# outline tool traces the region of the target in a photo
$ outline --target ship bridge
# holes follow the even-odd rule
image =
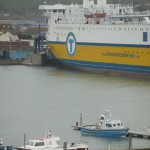
[[[44,10],[43,16],[48,17],[52,14],[57,13],[61,13],[61,11],[64,15],[66,9],[66,5],[60,4],[57,4],[53,5],[39,5],[39,10]]]

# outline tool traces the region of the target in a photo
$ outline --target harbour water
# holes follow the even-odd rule
[[[128,148],[128,138],[106,138],[81,135],[79,131],[74,131],[71,127],[71,125],[75,125],[76,121],[79,121],[80,117],[80,113],[82,113],[83,120],[83,124],[87,124],[96,123],[104,109],[111,109],[114,119],[120,119],[125,125],[134,130],[136,129],[148,132],[148,128],[150,125],[150,80],[147,80],[130,78],[100,75],[68,70],[49,66],[45,67],[15,66],[0,66],[0,135],[3,139],[3,143],[19,146],[23,145],[23,135],[26,134],[27,140],[41,137],[46,134],[49,129],[51,130],[53,134],[58,135],[64,141],[74,142],[79,140],[89,142],[89,150],[94,150],[107,149],[109,144],[113,148]],[[137,148],[144,147],[150,147],[150,140],[146,139],[141,139],[133,138],[133,147]]]

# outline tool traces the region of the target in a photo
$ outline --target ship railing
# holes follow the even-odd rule
[[[48,12],[43,12],[42,15],[44,17],[49,17],[50,15],[50,13]]]
[[[42,16],[46,17],[50,17],[52,15],[63,15],[63,13],[61,12],[54,12],[56,13],[52,12],[44,12],[43,11]]]
[[[133,12],[134,15],[139,15],[150,14],[150,11],[148,10],[146,11],[141,11]]]
[[[150,25],[148,23],[144,22],[127,22],[123,24],[128,25],[142,25],[140,24],[145,25]]]
[[[107,24],[111,25],[109,24],[116,25],[142,25],[140,24],[145,25],[150,25],[146,22],[135,22],[121,21],[110,21],[106,23],[105,22],[102,24]]]

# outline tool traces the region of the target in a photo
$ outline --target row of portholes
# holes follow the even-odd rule
[[[122,31],[120,30],[124,31],[122,30],[127,31],[148,31],[148,28],[145,29],[141,28],[115,28],[117,27],[111,28],[97,28],[89,27],[85,28],[87,27],[82,27],[82,30],[109,30],[109,31],[114,30],[118,30]],[[80,28],[77,29],[80,30]]]
[[[117,27],[111,28],[107,28],[93,27],[56,27],[57,31],[58,29],[63,30],[84,30],[82,31],[89,30],[107,30],[112,31],[112,30],[127,31],[149,31],[148,28],[115,28]]]

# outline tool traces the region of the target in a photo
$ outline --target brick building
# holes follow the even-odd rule
[[[14,31],[11,24],[9,23],[0,23],[0,51],[9,50],[20,51],[24,50],[28,50],[30,46],[29,45],[29,41],[20,41],[18,36],[14,34]]]
[[[13,31],[12,24],[8,22],[4,21],[3,24],[1,21],[0,24],[0,32],[6,33],[7,32],[13,33]]]

